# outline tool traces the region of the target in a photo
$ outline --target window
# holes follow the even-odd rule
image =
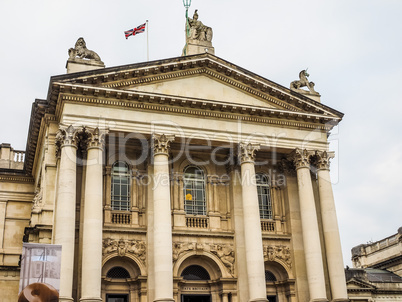
[[[210,280],[210,276],[208,272],[202,267],[198,265],[190,265],[184,269],[181,275],[182,276],[184,280]]]
[[[260,214],[260,218],[263,219],[272,219],[273,217],[272,208],[272,204],[270,194],[269,180],[267,176],[263,174],[256,174],[256,182],[257,186],[258,198]]]
[[[270,282],[277,281],[276,277],[275,276],[271,271],[267,270],[265,270],[265,278],[266,282]]]
[[[117,266],[112,268],[108,271],[106,276],[109,278],[116,279],[125,279],[130,278],[130,274],[129,273],[126,269],[122,267]]]
[[[128,165],[124,162],[119,161],[114,163],[112,167],[111,178],[111,202],[112,210],[128,211],[130,208],[130,176],[129,169]]]
[[[205,185],[205,179],[203,170],[195,166],[190,166],[185,168],[184,173],[184,199],[185,197],[184,205],[186,214],[197,215],[206,215]]]

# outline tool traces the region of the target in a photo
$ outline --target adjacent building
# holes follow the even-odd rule
[[[332,153],[328,151],[328,136],[331,129],[341,121],[343,114],[323,104],[304,70],[289,89],[216,56],[211,43],[212,29],[204,25],[194,15],[185,48],[181,57],[106,68],[96,53],[87,49],[82,38],[70,50],[66,74],[51,77],[47,99],[33,102],[26,152],[13,150],[9,145],[2,143],[0,153],[0,291],[4,301],[17,301],[20,257],[22,242],[62,245],[60,292],[60,301],[87,301],[132,302],[161,301],[212,302],[275,301],[281,302],[330,301],[348,301],[336,214],[329,172]]]
[[[376,242],[358,245],[352,249],[352,259],[354,268],[347,268],[346,271],[347,288],[349,297],[352,302],[357,301],[402,301],[402,228],[398,228],[398,233]]]

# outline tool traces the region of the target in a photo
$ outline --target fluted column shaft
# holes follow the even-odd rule
[[[241,164],[242,198],[243,206],[244,230],[246,254],[247,272],[249,291],[249,301],[267,301],[266,296],[266,287],[264,263],[261,226],[257,190],[255,176],[255,169],[254,165],[255,153],[259,148],[259,145],[245,144],[239,144],[239,160]]]
[[[153,255],[154,259],[155,301],[167,302],[174,301],[173,296],[173,276],[172,253],[172,224],[170,194],[170,188],[168,160],[169,144],[175,138],[172,136],[160,135],[154,134],[152,139],[153,147],[153,191],[154,213],[154,246]]]
[[[60,153],[59,170],[57,189],[56,214],[55,221],[55,230],[54,243],[62,246],[61,263],[59,301],[73,301],[72,295],[74,260],[75,234],[76,200],[76,170],[77,130],[71,126],[69,128],[61,127],[56,137],[56,142],[57,148]]]
[[[311,154],[306,150],[302,150],[296,149],[293,155],[293,159],[296,166],[300,208],[303,239],[308,281],[310,296],[310,301],[328,301],[326,295],[325,280],[323,264],[317,215],[312,184],[310,173],[310,166],[309,159]]]
[[[102,193],[103,181],[103,166],[102,162],[103,156],[104,134],[97,127],[95,130],[85,132],[88,135],[87,146],[86,176],[85,183],[84,215],[83,222],[83,232],[82,265],[81,297],[80,301],[93,302],[102,301],[101,294],[101,285],[102,257],[102,241],[103,219],[102,207],[103,207]]]
[[[332,301],[348,301],[346,284],[340,237],[335,205],[331,182],[330,179],[329,162],[332,155],[331,155],[324,151],[320,152],[316,151],[317,165],[317,171],[319,191],[321,211],[325,244],[328,268],[332,297]]]

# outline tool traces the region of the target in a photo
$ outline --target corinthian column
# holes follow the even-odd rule
[[[309,159],[312,154],[306,150],[297,149],[292,153],[292,158],[296,166],[300,208],[303,239],[306,265],[310,296],[310,301],[328,301],[326,295],[325,281],[322,256],[318,223],[317,219],[315,202],[314,197],[310,173],[310,166]]]
[[[332,301],[348,301],[346,284],[342,254],[341,244],[338,225],[335,205],[329,171],[330,159],[335,155],[322,151],[317,151],[316,153],[318,182],[322,220],[326,252],[328,268],[332,297]]]
[[[93,302],[102,301],[101,294],[101,280],[102,258],[102,230],[103,226],[102,219],[103,215],[102,210],[103,205],[102,192],[103,162],[102,164],[105,132],[97,128],[92,131],[85,130],[87,137],[87,155],[86,168],[85,191],[84,207],[83,228],[82,272],[82,284],[81,297],[80,301],[84,301]]]
[[[75,231],[76,201],[76,168],[77,134],[77,130],[72,126],[67,127],[61,126],[56,136],[57,153],[60,155],[58,180],[57,187],[54,243],[62,246],[60,280],[60,301],[73,301],[72,294],[74,259]]]
[[[167,136],[163,134],[161,135],[154,134],[152,138],[153,150],[153,191],[154,213],[154,249],[153,253],[154,261],[155,297],[154,301],[168,302],[173,301],[173,278],[172,255],[172,224],[170,194],[169,165],[168,167],[168,155],[170,147],[170,142],[174,140],[174,135]]]
[[[254,161],[255,159],[255,152],[259,149],[259,145],[239,143],[239,159],[241,166],[242,198],[244,223],[244,230],[246,254],[247,274],[249,290],[249,301],[267,301],[266,296],[266,287],[264,262],[261,227],[257,189],[256,185]]]

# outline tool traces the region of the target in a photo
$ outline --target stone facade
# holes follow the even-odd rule
[[[358,245],[352,249],[352,259],[354,268],[349,268],[345,269],[348,293],[351,301],[402,301],[402,228],[398,228],[398,233],[376,242]]]
[[[126,301],[213,301],[232,302],[255,301],[301,302],[310,301],[347,301],[347,297],[336,215],[329,173],[328,132],[341,121],[343,114],[304,95],[284,87],[208,53],[117,67],[105,68],[96,63],[88,70],[91,61],[86,61],[81,71],[52,77],[48,99],[34,101],[23,170],[2,144],[1,157],[8,161],[8,166],[0,170],[0,290],[7,301],[15,301],[18,293],[19,257],[23,240],[30,242],[62,244],[60,301],[112,301],[119,297]],[[75,66],[68,71],[79,69],[79,60],[69,58]]]

